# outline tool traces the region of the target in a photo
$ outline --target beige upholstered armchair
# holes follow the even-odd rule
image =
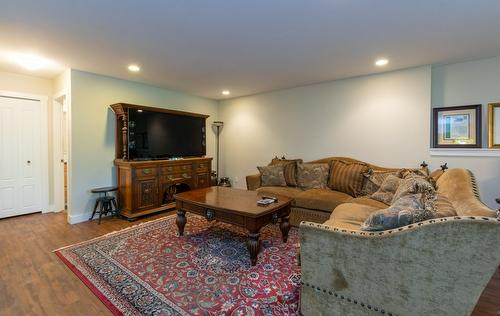
[[[301,291],[301,306],[303,315],[470,315],[483,290],[500,264],[500,219],[495,218],[495,212],[482,204],[478,198],[473,175],[465,169],[456,169],[446,172],[438,181],[438,191],[448,195],[459,216],[438,218],[392,230],[377,232],[365,232],[358,230],[350,230],[328,225],[302,221],[300,227],[302,284]]]

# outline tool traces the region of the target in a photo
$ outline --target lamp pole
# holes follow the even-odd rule
[[[219,185],[219,178],[220,180],[219,171],[219,140],[220,130],[223,126],[224,123],[221,121],[215,121],[211,124],[215,127],[216,127],[216,137],[217,135],[216,142],[216,185]]]

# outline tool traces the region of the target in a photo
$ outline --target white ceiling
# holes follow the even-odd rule
[[[59,63],[56,69],[32,73],[41,76],[52,77],[64,67],[72,68],[179,90],[206,97],[220,99],[222,89],[229,89],[234,97],[282,88],[426,64],[447,63],[496,56],[500,56],[500,1],[470,0],[258,0],[82,0],[78,1],[58,0],[0,0],[0,54],[8,52],[36,52]],[[390,64],[381,70],[372,64],[380,55],[390,59]],[[143,70],[138,74],[130,74],[125,67],[132,62],[140,64]],[[19,72],[20,68],[1,60],[0,69]]]

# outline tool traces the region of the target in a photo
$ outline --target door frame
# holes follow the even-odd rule
[[[59,166],[61,157],[55,157],[59,152],[56,146],[60,146],[62,141],[66,138],[66,150],[69,151],[69,125],[68,120],[69,113],[68,94],[66,90],[64,89],[55,94],[52,98],[52,132],[51,136],[52,140],[52,163],[53,167],[52,171],[53,187],[53,204],[50,205],[52,212],[59,212],[64,210],[65,203],[64,196],[64,164],[61,169]],[[57,135],[56,125],[59,124],[60,133],[67,133],[64,139],[61,135]],[[65,157],[62,157],[67,165],[68,164],[69,158],[69,152],[67,152]],[[68,186],[68,197],[69,195],[69,175],[67,176]],[[65,114],[66,116],[66,126],[63,125]],[[60,117],[56,116],[56,111],[60,111]],[[56,118],[59,118],[59,122],[56,122]],[[60,154],[65,155],[62,151]],[[62,98],[63,102],[60,101]],[[66,109],[66,114],[64,113]]]
[[[41,172],[40,186],[41,194],[41,198],[40,205],[42,213],[50,212],[49,203],[49,162],[48,155],[49,151],[48,136],[49,132],[48,125],[48,96],[24,93],[10,91],[0,90],[0,97],[23,99],[38,101],[40,102],[40,127],[42,132],[40,136]]]

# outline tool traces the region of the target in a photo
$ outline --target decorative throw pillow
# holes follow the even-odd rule
[[[329,172],[329,165],[326,163],[308,163],[304,164],[300,162],[297,166],[297,182],[298,186],[302,189],[312,189],[317,188],[322,189],[327,188],[327,183]]]
[[[367,195],[369,196],[378,191],[380,187],[386,178],[390,175],[397,176],[399,170],[379,170],[369,169],[368,171],[363,173],[363,184],[361,192],[361,195]]]
[[[379,201],[388,205],[392,202],[394,195],[397,190],[402,179],[399,178],[393,175],[388,175],[383,182],[380,187],[379,190],[372,194],[371,197],[373,199]]]
[[[373,213],[369,217],[362,225],[361,230],[386,230],[433,218],[439,216],[436,212],[436,192],[433,185],[424,177],[413,174],[403,179],[399,179],[393,176],[388,176],[379,190],[374,195],[380,192],[383,188],[387,191],[392,191],[395,186],[394,184],[399,181],[396,191],[393,195],[390,207]],[[381,194],[381,197],[387,198],[390,194]]]
[[[415,216],[415,221],[419,221],[430,218],[435,217],[436,205],[436,199],[437,195],[434,184],[434,180],[429,177],[424,177],[413,175],[414,176],[409,176],[402,180],[400,185],[394,196],[392,203],[394,203],[399,199],[406,195],[411,194],[421,193],[422,195],[423,211],[419,213]]]
[[[257,167],[261,175],[261,186],[286,186],[286,183],[284,175],[284,170],[283,165],[276,165],[272,166],[267,166]]]
[[[399,170],[397,176],[401,178],[405,178],[411,176],[421,177],[426,179],[429,178],[429,174],[427,169],[412,169],[404,168]]]
[[[302,159],[285,159],[273,158],[269,165],[283,165],[285,181],[288,186],[296,187],[297,185],[297,164],[303,162]]]
[[[361,194],[361,192],[363,185],[363,173],[368,171],[368,167],[366,164],[358,162],[348,162],[341,160],[331,160],[330,175],[328,185],[332,190],[343,192],[355,197]]]
[[[436,194],[434,186],[430,180],[426,177],[422,177],[414,175],[410,175],[402,179],[394,195],[392,202],[393,204],[397,200],[402,196],[407,194],[420,193],[425,193],[433,196]]]
[[[371,214],[361,226],[361,229],[367,231],[375,231],[386,230],[408,225],[415,222],[417,218],[422,218],[417,212],[421,212],[423,204],[422,201],[422,193],[406,195],[398,200],[398,201],[386,209],[382,209]]]

